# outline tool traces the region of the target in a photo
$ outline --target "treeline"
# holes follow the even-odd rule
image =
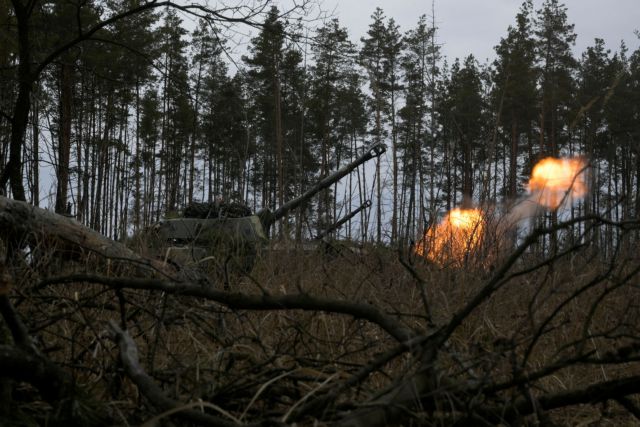
[[[565,7],[556,0],[545,0],[539,11],[527,0],[497,45],[495,62],[481,65],[473,56],[451,62],[442,56],[434,20],[422,15],[414,28],[405,31],[380,9],[374,10],[368,32],[355,42],[339,19],[332,19],[313,32],[273,8],[267,11],[241,60],[231,66],[224,31],[203,17],[189,33],[176,8],[143,8],[105,25],[49,60],[48,54],[66,46],[71,28],[91,29],[106,16],[141,6],[137,1],[38,2],[25,20],[16,4],[0,0],[0,34],[6,42],[0,43],[0,187],[13,196],[39,204],[50,202],[57,212],[68,214],[110,237],[121,238],[185,207],[189,202],[221,199],[246,202],[252,209],[276,207],[307,189],[313,182],[356,156],[361,146],[384,141],[389,148],[383,162],[365,167],[282,222],[276,232],[298,238],[320,232],[368,198],[374,199],[373,209],[341,229],[342,237],[407,244],[442,212],[459,205],[491,204],[514,201],[522,192],[532,165],[543,156],[584,155],[591,164],[589,196],[573,209],[575,214],[596,213],[617,221],[638,217],[640,201],[640,51],[629,52],[623,43],[612,53],[599,38],[577,59],[572,51],[576,36]],[[49,194],[40,192],[50,170],[56,175]],[[26,43],[20,36],[25,32],[31,37]],[[25,100],[25,84],[32,84]]]

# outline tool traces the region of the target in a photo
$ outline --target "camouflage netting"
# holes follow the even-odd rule
[[[201,219],[222,217],[235,218],[250,216],[252,213],[248,207],[240,203],[210,202],[193,202],[187,206],[183,214],[184,217],[189,218],[201,218]]]

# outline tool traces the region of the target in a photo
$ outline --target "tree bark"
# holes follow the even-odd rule
[[[67,62],[63,62],[60,66],[60,107],[58,149],[57,184],[55,212],[59,214],[68,214],[67,209],[69,170],[71,139],[71,120],[72,98],[72,66]]]
[[[107,238],[99,233],[84,226],[75,220],[31,205],[27,203],[0,196],[0,229],[6,230],[6,236],[21,238],[27,237],[38,240],[38,244],[44,241],[58,241],[68,245],[70,249],[81,253],[88,252],[93,252],[110,259],[121,260],[132,263],[144,268],[157,271],[166,275],[173,275],[172,269],[160,261],[143,256],[133,251],[122,244]]]
[[[33,87],[33,79],[31,67],[31,55],[29,43],[29,29],[28,22],[30,14],[29,8],[17,0],[12,1],[17,24],[18,38],[18,75],[19,79],[18,88],[18,93],[14,108],[11,132],[9,160],[3,172],[0,176],[0,187],[4,187],[9,180],[13,197],[17,200],[26,200],[24,185],[22,179],[22,151],[29,115],[31,94]]]

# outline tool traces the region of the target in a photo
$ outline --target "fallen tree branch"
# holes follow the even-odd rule
[[[432,368],[427,367],[420,370],[406,379],[402,379],[399,383],[391,388],[378,398],[365,403],[353,411],[344,414],[335,426],[345,427],[386,426],[404,422],[407,412],[412,412],[415,407],[419,405],[423,396],[429,396],[427,406],[429,408],[433,408],[435,398],[446,399],[449,392],[441,385],[436,373]]]
[[[162,391],[146,373],[140,365],[137,347],[135,343],[129,334],[121,329],[116,323],[111,321],[110,326],[120,350],[120,357],[123,363],[126,374],[136,385],[140,391],[156,409],[173,413],[177,416],[204,425],[221,426],[226,427],[237,426],[237,423],[227,421],[219,417],[196,411],[190,410],[188,405],[184,406],[180,403],[166,396]],[[180,408],[186,408],[181,411]]]
[[[38,353],[36,349],[26,327],[15,311],[13,306],[7,295],[0,295],[0,312],[12,336],[13,340],[17,345],[34,353]]]
[[[74,399],[75,389],[73,378],[47,357],[36,347],[27,327],[16,311],[7,294],[0,294],[0,313],[4,322],[11,334],[15,346],[7,345],[0,345],[0,378],[26,382],[37,388],[45,401],[49,402],[55,407],[70,402]],[[6,284],[7,290],[11,286]],[[4,267],[1,263],[0,267]]]
[[[166,276],[171,277],[175,276],[175,271],[166,264],[158,260],[141,256],[121,243],[112,240],[70,218],[56,214],[24,202],[15,200],[0,196],[0,229],[6,230],[4,237],[9,237],[19,240],[43,237],[68,244],[74,250],[93,252],[111,260],[123,260],[143,268],[161,273]]]
[[[117,289],[127,288],[132,289],[163,291],[171,294],[198,297],[203,298],[220,303],[232,309],[241,309],[261,311],[268,310],[296,310],[319,311],[343,314],[366,320],[379,326],[394,338],[401,343],[407,342],[415,336],[414,332],[402,325],[390,316],[382,312],[372,305],[312,296],[304,293],[280,295],[272,295],[268,294],[254,295],[225,292],[187,282],[178,283],[164,280],[111,277],[85,274],[76,274],[67,276],[47,279],[40,283],[39,288],[54,284],[65,283],[87,282],[102,284]]]
[[[318,397],[310,401],[292,414],[291,421],[298,420],[311,413],[316,414],[324,410],[328,405],[337,400],[339,394],[363,382],[371,374],[382,369],[382,367],[403,354],[418,349],[429,340],[432,336],[419,336],[408,342],[400,344],[386,352],[381,354],[368,364],[364,366],[354,375],[331,389],[325,394]]]
[[[640,376],[636,375],[625,378],[600,382],[591,385],[584,388],[537,396],[534,403],[529,397],[523,396],[516,399],[514,403],[505,407],[486,407],[475,408],[473,415],[484,420],[489,420],[497,423],[512,419],[516,417],[529,415],[539,410],[546,411],[576,405],[602,403],[610,400],[623,401],[629,396],[640,393]],[[635,417],[635,411],[631,411]]]

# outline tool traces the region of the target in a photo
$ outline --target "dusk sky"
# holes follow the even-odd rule
[[[481,63],[494,56],[494,47],[506,34],[508,26],[515,24],[515,17],[523,1],[517,0],[434,0],[436,24],[439,28],[438,36],[444,55],[451,60],[457,57],[463,58],[472,52]],[[616,52],[623,38],[630,50],[638,49],[640,41],[633,31],[640,29],[640,0],[567,0],[563,2],[567,7],[569,22],[575,24],[575,32],[578,36],[574,50],[577,57],[589,46],[593,45],[594,38],[599,37],[604,39],[608,48]],[[414,27],[420,15],[425,14],[431,16],[432,2],[428,0],[324,0],[323,5],[324,9],[332,11],[342,24],[350,29],[352,40],[357,41],[365,34],[371,21],[370,15],[378,6],[383,9],[387,17],[393,17],[400,26],[400,31],[404,32]],[[543,0],[534,0],[534,9],[539,9]]]

